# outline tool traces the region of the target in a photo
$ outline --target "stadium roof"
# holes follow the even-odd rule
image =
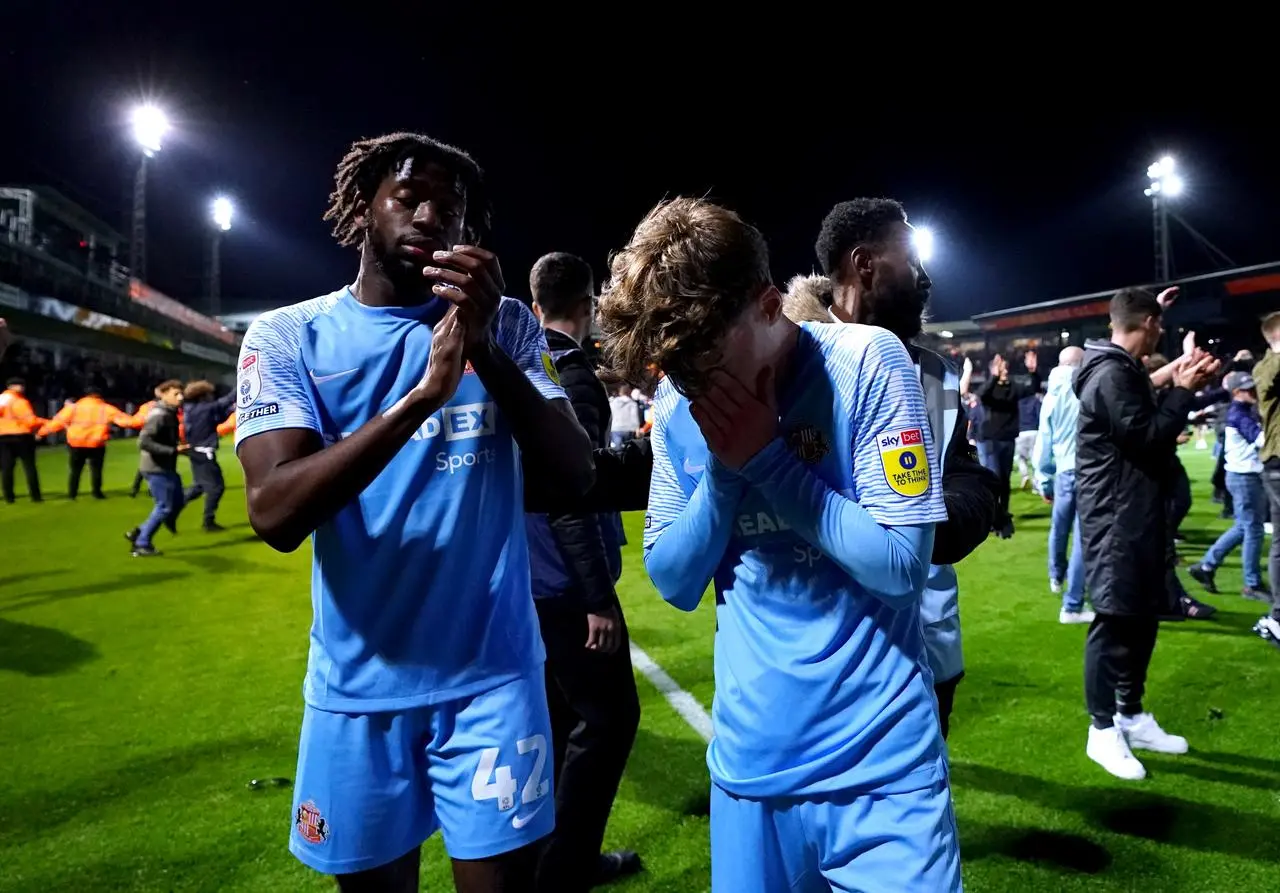
[[[972,319],[984,332],[1049,324],[1108,315],[1110,298],[1119,289],[1113,289],[973,315]],[[1177,285],[1187,300],[1236,298],[1280,290],[1280,261],[1177,279],[1163,286],[1146,286],[1155,289]]]

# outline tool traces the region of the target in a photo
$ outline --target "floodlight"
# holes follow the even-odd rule
[[[148,156],[154,155],[161,150],[163,139],[171,127],[163,111],[153,105],[148,104],[136,108],[132,117],[134,139]]]
[[[934,246],[934,237],[932,231],[926,228],[918,228],[913,231],[913,242],[921,262],[929,262],[932,258]]]
[[[231,228],[234,209],[233,205],[230,199],[225,197],[219,197],[214,199],[212,206],[212,219],[215,226],[222,231],[229,231]]]

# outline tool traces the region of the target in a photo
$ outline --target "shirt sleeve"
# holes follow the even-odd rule
[[[667,445],[668,422],[678,400],[673,393],[665,399],[660,398],[652,434],[653,462],[648,512],[645,519],[644,550],[646,570],[664,600],[683,610],[695,610],[723,557],[733,531],[734,515],[746,488],[745,480],[733,473],[709,456],[699,482],[691,497],[687,495],[676,476]]]
[[[910,357],[900,339],[885,330],[878,330],[871,336],[859,361],[843,364],[836,370],[837,386],[852,406],[851,449],[853,460],[853,498],[882,526],[904,526],[941,522],[946,519],[939,466],[934,448],[923,392]]]
[[[307,382],[303,379],[299,364],[301,323],[283,312],[269,313],[256,320],[245,335],[237,367],[235,448],[249,438],[273,430],[302,429],[323,432]]]
[[[548,399],[568,399],[562,387],[542,329],[532,311],[521,302],[512,298],[502,297],[495,325],[496,336],[499,345],[525,374],[542,396]]]

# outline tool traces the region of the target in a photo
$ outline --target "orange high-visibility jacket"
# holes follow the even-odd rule
[[[66,429],[68,445],[75,448],[97,448],[105,445],[110,435],[110,427],[113,423],[120,427],[131,427],[133,418],[96,396],[87,396],[64,408],[40,429],[38,436],[42,437]]]
[[[131,418],[130,424],[126,427],[136,430],[140,430],[143,426],[152,409],[156,406],[158,401],[152,400],[143,404]],[[180,441],[185,441],[185,433],[182,414],[181,410],[178,411],[179,427],[179,435]]]
[[[216,429],[217,433],[220,437],[230,435],[234,433],[236,429],[236,414],[234,410],[224,422],[219,424]]]
[[[11,435],[28,435],[48,421],[35,415],[30,403],[24,395],[11,388],[0,394],[0,436]]]

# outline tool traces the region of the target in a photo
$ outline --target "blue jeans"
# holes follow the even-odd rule
[[[1221,566],[1227,556],[1238,546],[1243,545],[1242,564],[1245,587],[1260,588],[1262,581],[1260,570],[1261,548],[1264,536],[1264,527],[1268,514],[1268,502],[1261,475],[1256,473],[1243,474],[1227,472],[1226,484],[1234,504],[1234,524],[1207,550],[1201,564],[1207,569],[1214,570]]]
[[[181,478],[176,471],[148,473],[146,477],[149,489],[155,503],[151,513],[141,526],[135,544],[140,547],[151,547],[153,535],[169,517],[176,518],[183,506],[183,490]]]
[[[1051,526],[1049,534],[1049,575],[1051,580],[1065,583],[1061,610],[1074,613],[1083,609],[1085,591],[1084,566],[1078,517],[1076,509],[1075,471],[1058,472],[1054,478]],[[1067,556],[1068,535],[1073,537],[1069,560]]]

